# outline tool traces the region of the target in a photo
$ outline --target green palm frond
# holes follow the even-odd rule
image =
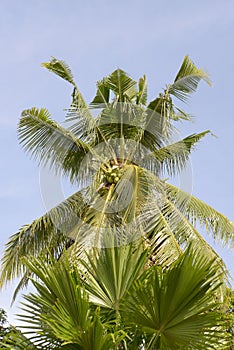
[[[0,345],[1,349],[20,350],[39,350],[39,348],[34,345],[29,339],[18,330],[14,328],[4,337],[2,341],[0,341]]]
[[[188,56],[185,56],[184,60],[178,73],[175,79],[173,84],[168,86],[168,93],[172,95],[183,101],[186,101],[189,96],[192,92],[196,91],[198,84],[201,80],[205,80],[203,81],[207,82],[210,86],[211,84],[209,77],[206,72],[202,69],[198,69]]]
[[[132,140],[135,141],[135,146],[141,144],[147,149],[153,151],[165,144],[165,135],[162,134],[162,122],[158,114],[152,111],[145,110],[141,105],[137,105],[125,102],[126,103],[109,103],[101,112],[96,119],[97,135],[97,140],[95,144],[100,142],[113,143],[115,139],[120,143],[120,139],[124,138],[124,148],[128,141]],[[149,121],[149,113],[152,113],[151,119]],[[170,135],[172,132],[172,126],[170,126]]]
[[[26,268],[25,272],[22,277],[20,275],[20,279],[14,291],[11,302],[11,307],[15,302],[17,297],[22,290],[27,288],[28,286],[31,275],[29,271]],[[4,283],[2,276],[0,274],[0,283]],[[3,269],[4,271],[4,268]],[[4,275],[4,272],[3,273]]]
[[[72,107],[68,109],[68,110],[65,122],[66,128],[69,131],[79,140],[89,144],[89,145],[93,143],[93,139],[95,138],[95,120],[92,115],[89,109],[85,108],[78,108]]]
[[[107,350],[114,349],[114,348],[118,342],[119,343],[125,336],[125,332],[121,330],[120,331],[112,332],[114,333],[107,332],[107,327],[104,327],[100,320],[99,313],[100,312],[96,312],[93,321],[91,325],[82,335],[82,350]]]
[[[211,132],[208,130],[197,134],[192,134],[181,140],[164,147],[160,148],[149,155],[149,157],[154,157],[157,161],[158,165],[164,173],[165,172],[171,176],[179,173],[183,170],[190,155],[192,150],[197,142],[198,142],[206,135]]]
[[[149,245],[151,248],[152,260],[164,267],[165,266],[170,265],[189,244],[207,254],[208,259],[215,259],[215,262],[219,268],[223,275],[223,279],[227,277],[227,272],[225,264],[215,251],[205,240],[192,224],[185,212],[179,199],[173,198],[168,194],[169,183],[161,182],[161,187],[157,185],[157,189],[150,187],[151,194],[147,198],[147,203],[137,218],[137,222],[140,222],[142,227],[142,235],[146,236],[149,241]]]
[[[70,68],[66,63],[65,61],[59,60],[54,57],[51,57],[51,60],[48,62],[43,62],[41,65],[50,71],[54,73],[70,83],[75,86],[75,84],[73,76]]]
[[[118,68],[106,78],[104,83],[105,87],[110,89],[114,94],[116,97],[116,101],[121,102],[127,101],[131,101],[133,97],[135,97],[137,93],[136,86],[136,81],[135,81],[130,77],[122,70]]]
[[[134,281],[143,271],[144,266],[147,261],[147,250],[143,250],[141,245],[132,243],[124,244],[125,240],[123,237],[121,245],[99,249],[95,249],[91,255],[88,255],[88,262],[83,260],[81,262],[87,271],[85,275],[85,287],[89,294],[91,303],[113,310],[118,311],[120,306],[120,302]]]
[[[75,227],[80,225],[80,218],[82,222],[82,216],[87,208],[82,191],[76,193],[60,204],[38,219],[34,220],[31,224],[23,226],[21,230],[11,236],[6,244],[1,263],[1,270],[0,285],[12,279],[28,273],[28,272],[23,261],[24,258],[30,255],[39,256],[43,256],[46,261],[50,261],[50,256],[48,256],[48,252],[55,258],[59,258],[62,252],[70,246],[74,242],[70,237],[74,235]]]
[[[176,129],[172,124],[172,122],[175,118],[176,114],[174,110],[174,106],[171,98],[167,92],[165,92],[162,94],[160,93],[158,97],[152,101],[147,105],[145,127],[144,138],[149,138],[149,144],[151,138],[153,142],[152,135],[158,140],[158,146],[163,147],[168,141],[175,131]],[[157,148],[157,143],[156,145],[154,141],[153,145]]]
[[[148,171],[133,164],[124,164],[118,171],[118,177],[115,184],[116,175],[115,170],[110,170],[107,174],[108,179],[111,183],[104,182],[107,180],[97,180],[92,190],[93,196],[93,201],[91,201],[88,209],[84,217],[85,221],[91,226],[91,229],[98,239],[99,234],[107,227],[108,228],[112,226],[120,227],[128,223],[135,224],[135,220],[142,211],[147,202],[149,194],[152,189],[152,185],[161,187],[161,184],[156,177],[152,178],[151,173]]]
[[[150,250],[151,258],[152,263],[162,266],[169,266],[172,262],[176,260],[182,252],[182,249],[174,233],[174,229],[177,223],[177,218],[174,217],[172,212],[168,210],[165,214],[165,206],[162,206],[161,199],[156,200],[155,197],[148,197],[147,203],[142,212],[137,218],[137,222],[142,226],[143,233],[141,234],[146,238],[147,245]]]
[[[28,269],[38,278],[32,280],[37,292],[26,296],[21,308],[24,313],[19,318],[27,324],[27,330],[36,333],[29,338],[41,349],[51,349],[51,343],[55,344],[55,349],[61,349],[56,344],[60,345],[62,349],[73,349],[72,344],[78,349],[83,350],[98,350],[102,349],[109,350],[114,346],[115,341],[117,342],[124,336],[121,333],[108,331],[108,324],[102,324],[100,319],[98,307],[92,311],[87,293],[80,283],[79,271],[76,266],[71,267],[66,257],[59,262],[53,262],[53,265],[49,267],[40,259],[31,259],[26,262]]]
[[[28,323],[28,328],[32,330],[35,334],[30,337],[33,342],[43,348],[47,348],[46,344],[54,341],[58,343],[64,343],[69,342],[77,344],[81,334],[90,326],[91,322],[89,315],[89,305],[88,298],[85,292],[79,285],[79,277],[76,270],[70,270],[68,260],[63,258],[61,262],[54,262],[53,267],[48,267],[42,259],[36,260],[35,258],[30,260],[25,261],[29,270],[37,277],[37,280],[32,280],[38,294],[32,293],[26,296],[21,308],[24,313],[19,317],[23,322]],[[40,336],[41,330],[44,330],[43,335]]]
[[[233,246],[234,242],[234,223],[225,216],[217,211],[207,204],[195,197],[177,188],[177,187],[167,183],[166,188],[167,194],[170,199],[180,211],[191,223],[194,227],[198,223],[206,228],[207,232],[211,234],[215,240],[219,240],[225,245],[229,245]]]
[[[207,242],[197,230],[191,223],[183,214],[177,207],[174,203],[168,200],[168,206],[174,211],[175,219],[175,224],[174,233],[176,238],[180,245],[186,247],[189,245],[193,246],[196,249],[203,251],[206,255],[209,260],[215,259],[215,264],[219,267],[219,271],[222,275],[222,279],[226,278],[228,273],[224,262],[218,254]]]
[[[125,102],[127,103],[111,103],[106,106],[103,109],[96,119],[96,125],[97,131],[99,138],[98,142],[104,142],[108,143],[118,141],[120,146],[120,139],[124,137],[124,143],[130,140],[134,140],[138,141],[141,137],[144,126],[144,110],[139,105],[135,105]]]
[[[149,189],[148,188],[148,181],[146,172],[138,166],[132,165],[125,165],[120,181],[118,181],[116,185],[110,203],[114,202],[113,205],[114,211],[120,214],[123,219],[123,222],[131,222],[138,214],[140,209],[146,202]]]
[[[51,116],[46,109],[41,109],[31,108],[33,109],[23,111],[19,124],[18,131],[20,142],[25,150],[31,153],[34,158],[38,158],[40,163],[44,165],[48,164],[58,172],[63,172],[69,175],[71,180],[73,181],[79,172],[79,167],[85,155],[90,151],[90,147],[84,142],[74,136],[71,131],[65,129],[49,117]]]
[[[193,117],[189,114],[187,113],[182,109],[175,105],[174,106],[174,113],[171,113],[170,118],[175,121],[179,121],[184,120],[192,122],[193,121]]]
[[[68,113],[67,115],[66,122],[67,129],[77,138],[82,141],[89,144],[92,143],[95,136],[95,121],[85,109],[81,110],[73,109],[71,108]]]
[[[87,108],[87,105],[75,82],[70,68],[65,61],[52,57],[50,61],[42,63],[42,66],[52,72],[59,76],[73,85],[74,87],[72,95],[72,106],[78,108]]]
[[[146,341],[145,348],[166,350],[171,349],[223,349],[228,345],[230,338],[226,331],[227,319],[222,319],[219,306],[215,299],[216,295],[216,291],[220,284],[217,272],[217,266],[211,261],[200,251],[195,251],[190,248],[167,270],[163,270],[159,266],[152,267],[146,270],[135,283],[125,298],[123,305],[123,314],[125,321],[131,323],[133,328],[137,327],[144,332]]]
[[[107,83],[108,79],[109,78],[103,78],[103,79],[97,82],[97,90],[96,95],[90,104],[91,107],[98,108],[102,107],[108,104],[109,103],[110,95],[110,88]]]

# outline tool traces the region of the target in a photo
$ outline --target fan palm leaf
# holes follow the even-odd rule
[[[149,251],[142,246],[142,241],[101,249],[96,249],[88,255],[88,261],[78,261],[74,264],[70,263],[66,255],[59,261],[53,261],[49,267],[41,258],[32,258],[24,260],[29,270],[37,278],[32,278],[36,291],[24,297],[20,319],[25,322],[27,341],[30,345],[29,349],[63,349],[98,350],[123,349],[134,350],[143,348],[166,350],[210,349],[222,350],[226,349],[231,340],[227,330],[230,321],[218,303],[216,293],[221,284],[218,273],[217,265],[201,251],[190,247],[173,262],[170,267],[146,266]],[[112,317],[108,317],[107,309],[113,310]],[[80,269],[80,263],[85,267],[85,271]],[[13,350],[23,349],[20,346]]]
[[[143,269],[147,261],[147,250],[143,250],[142,245],[127,242],[124,238],[122,234],[122,241],[120,245],[113,246],[113,240],[112,242],[112,246],[100,249],[94,249],[93,254],[88,254],[88,261],[80,261],[86,270],[85,279],[85,289],[89,292],[90,300],[95,304],[114,311],[118,311],[120,307],[120,303],[127,291],[135,280],[143,271]],[[109,229],[109,233],[114,234]],[[124,244],[125,240],[127,244]]]
[[[207,349],[225,349],[230,340],[225,328],[225,322],[221,317],[219,306],[215,300],[215,293],[220,284],[217,274],[217,266],[200,251],[196,252],[190,248],[168,269],[163,271],[159,266],[152,267],[144,272],[131,288],[123,303],[123,316],[126,322],[131,322],[133,329],[140,328],[146,335],[146,339],[145,349]]]
[[[108,324],[102,323],[100,319],[98,307],[92,311],[87,293],[80,283],[79,271],[75,266],[71,267],[67,257],[58,262],[54,262],[50,267],[40,259],[31,259],[26,262],[29,269],[37,278],[32,280],[37,292],[25,296],[25,300],[22,304],[22,309],[24,313],[20,316],[21,320],[29,324],[27,327],[31,341],[36,344],[39,349],[51,349],[51,344],[54,344],[55,349],[59,348],[63,349],[73,349],[72,345],[81,350],[92,350],[111,349],[117,341],[121,340],[124,335],[119,332],[111,332],[106,332],[109,328]]]

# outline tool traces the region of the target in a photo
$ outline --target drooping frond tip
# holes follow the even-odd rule
[[[211,86],[211,81],[209,76],[205,71],[203,68],[197,68],[195,64],[193,62],[189,57],[190,56],[186,55],[172,85],[169,86],[168,92],[176,97],[181,100],[185,102],[188,98],[191,93],[195,92],[200,81],[203,80],[209,85]]]
[[[74,82],[72,73],[70,68],[66,63],[65,61],[59,60],[54,57],[51,57],[51,59],[49,62],[45,62],[41,63],[42,67],[43,67],[54,73],[70,83],[75,86],[75,82]]]

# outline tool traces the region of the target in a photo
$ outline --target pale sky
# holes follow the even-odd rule
[[[191,159],[193,194],[203,200],[234,221],[234,190],[233,186],[234,164],[233,139],[234,125],[233,91],[234,71],[234,49],[233,45],[234,25],[234,0],[199,0],[195,1],[181,0],[174,1],[150,0],[141,1],[135,0],[104,1],[60,0],[0,0],[0,41],[1,101],[0,124],[1,131],[0,142],[1,161],[0,182],[0,212],[1,234],[0,238],[1,252],[9,236],[14,233],[23,225],[42,215],[45,211],[41,196],[37,163],[31,160],[22,150],[17,139],[17,125],[21,111],[34,106],[47,108],[56,120],[61,121],[65,118],[64,108],[69,107],[71,90],[70,86],[41,67],[40,62],[48,61],[51,55],[64,60],[72,67],[78,86],[89,102],[95,92],[95,82],[118,67],[123,69],[136,79],[145,74],[148,78],[150,97],[154,98],[166,84],[172,82],[185,55],[188,54],[197,66],[206,68],[211,77],[214,86],[210,88],[202,82],[198,91],[184,108],[195,117],[195,123],[181,125],[183,135],[210,129],[218,138],[207,136],[198,146]],[[17,310],[18,300],[12,310],[10,304],[13,288],[7,288],[0,295],[0,306],[7,310],[11,322],[15,323],[13,315]],[[234,278],[234,269],[233,265],[234,251],[218,249]]]

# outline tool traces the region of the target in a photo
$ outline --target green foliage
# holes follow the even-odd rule
[[[198,69],[190,59],[188,56],[185,56],[184,60],[178,73],[172,85],[169,85],[168,90],[169,94],[171,94],[183,101],[186,101],[188,97],[192,92],[196,91],[198,84],[202,79],[208,83],[210,86],[211,84],[210,80],[206,72],[202,69]]]
[[[66,80],[75,86],[75,84],[71,70],[67,64],[66,63],[66,62],[59,60],[53,57],[52,57],[50,62],[46,63],[42,63],[42,66],[46,68],[56,74],[62,78]]]
[[[70,344],[77,345],[78,349],[86,350],[90,349],[110,349],[113,345],[116,339],[123,336],[117,332],[107,334],[107,330],[112,328],[107,324],[101,322],[99,314],[99,308],[92,310],[87,293],[80,281],[80,272],[76,266],[71,266],[65,257],[59,262],[55,262],[51,268],[41,260],[35,259],[26,262],[28,269],[38,277],[32,281],[38,293],[32,293],[26,296],[22,308],[24,312],[21,316],[21,320],[29,324],[27,328],[32,328],[34,334],[30,339],[35,343],[39,349],[50,349],[53,343],[55,347]]]
[[[21,319],[27,323],[25,334],[13,328],[5,336],[1,346],[6,349],[68,349],[94,350],[123,349],[127,350],[154,349],[166,350],[227,349],[233,334],[233,323],[230,299],[226,297],[225,281],[227,272],[223,261],[199,233],[197,225],[204,226],[213,238],[224,244],[234,245],[234,224],[229,219],[203,202],[169,183],[164,177],[180,174],[198,142],[211,131],[207,130],[174,142],[173,135],[178,121],[191,119],[190,115],[175,105],[174,98],[185,103],[202,79],[210,85],[209,76],[186,56],[173,83],[169,85],[151,101],[147,101],[148,93],[147,80],[144,75],[137,82],[120,68],[97,82],[97,92],[89,108],[77,86],[70,68],[65,62],[52,57],[50,61],[41,65],[73,85],[71,105],[67,112],[65,127],[53,120],[46,109],[31,108],[22,112],[18,128],[19,140],[25,150],[43,166],[47,165],[59,174],[65,175],[79,187],[79,191],[32,223],[24,226],[8,240],[2,260],[0,286],[17,277],[22,277],[13,297],[23,287],[31,280],[36,291],[24,296]]]
[[[49,166],[54,168],[57,172],[61,172],[69,175],[71,180],[76,176],[83,158],[90,149],[89,145],[78,139],[70,132],[51,119],[49,112],[45,109],[41,109],[31,108],[33,109],[23,111],[18,128],[20,142],[26,151],[31,153],[34,158],[39,159],[40,164],[45,165],[49,164]]]
[[[0,309],[0,326],[3,326],[7,321],[7,315],[5,310],[1,308]]]
[[[87,256],[87,262],[83,260],[82,264],[85,268],[85,280],[84,278],[85,287],[89,292],[90,300],[96,304],[112,310],[119,311],[121,301],[134,281],[143,271],[144,266],[147,261],[147,250],[143,251],[141,245],[137,246],[131,243],[126,245],[123,240],[120,246],[116,246],[99,250],[95,248],[93,254]]]
[[[29,340],[20,333],[10,333],[4,341],[9,344],[18,338],[17,343],[13,349],[23,349],[20,344],[25,344],[25,349],[71,349],[75,348],[85,350],[140,349],[144,342],[144,349],[226,349],[231,340],[230,334],[227,330],[229,323],[229,315],[220,308],[220,304],[217,300],[217,293],[220,283],[217,267],[209,258],[200,251],[194,251],[190,246],[170,267],[164,268],[155,265],[147,266],[148,249],[143,249],[141,242],[107,248],[95,249],[93,254],[88,255],[87,263],[83,261],[69,262],[66,256],[49,266],[40,259],[31,258],[25,262],[29,269],[35,276],[32,281],[37,291],[25,296],[22,308],[21,320],[26,322],[25,327]]]
[[[103,231],[114,226],[130,225],[138,228],[138,234],[144,236],[154,251],[154,258],[159,263],[170,264],[180,253],[183,246],[188,246],[191,242],[203,248],[212,258],[216,255],[194,227],[197,221],[205,225],[208,231],[215,239],[219,239],[225,244],[233,244],[234,226],[227,218],[202,202],[165,182],[163,177],[178,174],[183,170],[192,151],[196,145],[209,131],[190,135],[179,141],[173,142],[171,138],[176,122],[181,119],[189,119],[188,115],[174,104],[173,97],[184,99],[197,89],[199,81],[203,79],[209,83],[208,75],[201,69],[197,68],[191,60],[186,56],[173,83],[169,86],[152,101],[147,101],[147,81],[145,76],[139,80],[138,84],[122,70],[118,69],[98,82],[96,95],[91,103],[92,107],[99,107],[98,116],[93,116],[78,89],[70,69],[65,62],[54,58],[43,66],[72,84],[74,88],[71,104],[66,120],[67,129],[61,126],[51,118],[49,112],[45,109],[32,108],[23,112],[20,120],[18,129],[20,142],[29,153],[43,165],[48,165],[56,171],[67,176],[81,188],[81,192],[75,194],[55,208],[30,224],[25,226],[9,239],[2,261],[1,284],[16,277],[23,276],[19,286],[26,284],[28,279],[27,270],[21,261],[31,253],[35,256],[42,256],[49,262],[47,251],[53,256],[58,258],[72,243],[78,242],[78,247],[73,248],[80,253],[85,240],[90,243],[87,249],[101,240]],[[114,178],[108,176],[114,173],[119,175]],[[104,169],[109,162],[109,169]],[[219,264],[224,267],[220,259]]]
[[[8,328],[6,327],[7,319],[7,315],[5,310],[1,308],[0,309],[0,341],[8,332]]]
[[[141,77],[138,84],[122,70],[118,69],[97,83],[97,93],[90,105],[100,109],[98,116],[93,117],[77,87],[70,69],[65,62],[53,58],[42,65],[74,86],[73,97],[67,118],[68,127],[64,128],[51,118],[49,112],[45,109],[32,108],[23,112],[20,120],[18,129],[20,142],[27,151],[43,165],[48,165],[56,171],[69,177],[72,182],[76,182],[82,190],[29,225],[24,226],[19,232],[10,237],[3,257],[0,284],[19,276],[24,276],[20,285],[26,284],[28,279],[27,271],[21,259],[31,253],[35,256],[43,256],[48,261],[47,248],[54,257],[59,257],[64,249],[76,241],[82,246],[85,239],[91,242],[100,241],[103,229],[129,224],[138,228],[140,234],[150,239],[158,262],[173,260],[181,250],[181,246],[193,242],[208,251],[212,258],[215,254],[193,226],[198,222],[207,227],[208,232],[225,244],[233,244],[234,225],[227,218],[197,199],[163,181],[163,177],[181,173],[194,147],[209,131],[191,135],[179,141],[171,142],[171,137],[177,120],[189,118],[187,114],[174,105],[173,96],[183,99],[195,91],[201,78],[209,83],[207,75],[202,69],[198,69],[190,59],[186,56],[176,77],[174,83],[170,85],[151,102],[147,102],[147,85],[146,76]],[[117,171],[121,176],[116,179],[107,177],[109,169],[111,174]],[[103,177],[103,168],[109,161],[109,168]],[[66,235],[72,236],[72,241],[67,239]],[[161,246],[158,242],[165,242]]]
[[[194,252],[189,248],[169,269],[165,270],[158,266],[151,267],[136,281],[125,301],[123,307],[124,313],[124,317],[131,323],[133,328],[138,327],[147,334],[147,349],[208,349],[223,348],[226,335],[226,330],[227,320],[222,319],[218,304],[215,298],[215,292],[220,284],[216,266],[204,255],[200,251]]]
[[[0,343],[1,349],[20,350],[37,350],[38,348],[26,337],[18,330],[14,328],[12,328],[8,334],[7,332],[7,334]]]

